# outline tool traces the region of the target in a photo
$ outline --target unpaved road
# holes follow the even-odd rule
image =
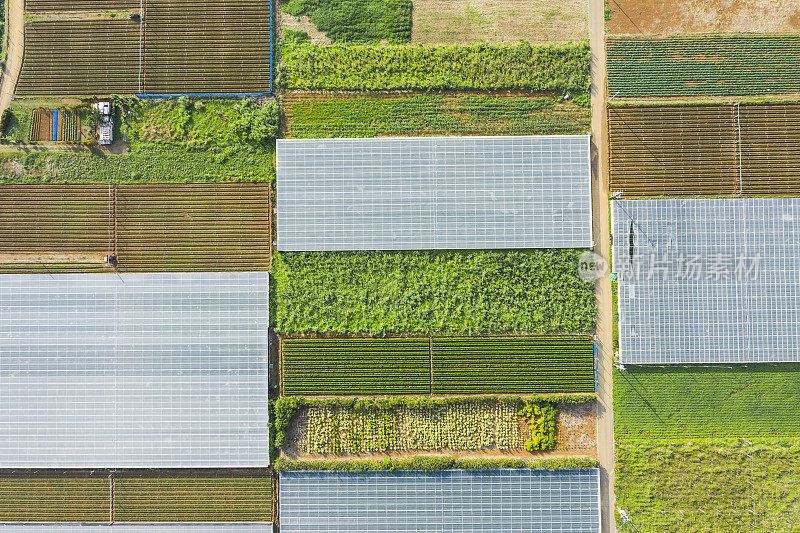
[[[0,114],[9,107],[13,95],[16,87],[17,81],[22,65],[24,50],[24,0],[8,0],[8,22],[9,42],[6,62],[2,74],[2,80],[0,84]]]
[[[604,11],[604,0],[589,0],[589,21],[591,52],[591,85],[592,179],[593,235],[597,242],[594,251],[608,263],[610,254],[607,163],[608,159],[606,97],[606,77]],[[613,432],[612,377],[613,340],[612,299],[609,271],[596,282],[597,307],[598,387],[598,425],[597,429],[598,451],[601,468],[601,501],[602,529],[603,533],[616,531],[614,516],[615,501],[614,492],[614,462],[615,458]]]

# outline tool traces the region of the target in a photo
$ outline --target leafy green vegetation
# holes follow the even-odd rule
[[[726,531],[741,531],[770,533],[797,531],[797,518],[800,514],[800,440],[779,440],[750,442],[742,440],[711,440],[668,443],[637,441],[621,441],[616,444],[616,505],[629,516],[631,523],[617,526],[620,532],[641,532],[685,531],[714,533]]]
[[[275,288],[276,330],[283,333],[305,332],[364,333],[379,334],[388,332],[473,334],[480,333],[561,333],[584,332],[594,329],[596,307],[593,284],[581,281],[576,267],[581,250],[529,250],[517,251],[310,252],[276,254],[273,260]]]
[[[499,458],[459,459],[443,456],[417,456],[409,459],[399,459],[387,458],[380,460],[328,460],[294,461],[282,457],[275,460],[273,466],[276,471],[305,470],[340,471],[391,471],[410,470],[437,471],[451,469],[480,470],[503,469],[519,469],[523,468],[539,470],[582,469],[599,468],[599,462],[593,459],[585,458],[564,458],[532,460]]]
[[[659,97],[705,95],[731,96],[735,95],[794,94],[800,92],[800,63],[796,59],[800,53],[800,35],[770,35],[748,34],[729,35],[715,34],[711,35],[683,35],[661,38],[611,38],[607,43],[608,93],[621,97]]]
[[[349,45],[315,46],[308,44],[284,44],[277,83],[286,88],[299,89],[348,90],[370,90],[513,89],[537,91],[588,91],[590,55],[588,42],[545,45],[534,45],[522,42],[515,45],[478,44],[466,46],[451,45],[433,46],[411,45]]]
[[[295,97],[290,93],[283,100],[286,111],[288,136],[303,138],[334,137],[367,137],[401,135],[449,135],[453,134],[510,135],[579,134],[588,131],[590,124],[590,109],[577,105],[580,95],[576,95],[572,101],[566,101],[560,96],[503,96],[472,94],[399,94],[389,97],[378,95],[320,95],[312,99],[302,95]]]
[[[412,11],[412,0],[286,0],[281,3],[281,9],[295,16],[306,14],[318,29],[323,32],[334,42],[377,42],[383,40],[393,43],[403,43],[411,40]]]
[[[528,400],[519,410],[518,414],[528,423],[531,433],[531,438],[525,442],[525,449],[530,452],[553,449],[556,445],[556,418],[557,412],[555,404],[551,402],[540,400]]]
[[[97,149],[82,151],[39,151],[1,154],[0,159],[0,182],[17,183],[113,181],[118,182],[210,181],[268,181],[274,179],[274,139],[278,132],[280,111],[274,100],[261,106],[246,100],[237,102],[228,100],[197,101],[182,97],[160,101],[129,99],[116,101],[123,107],[121,133],[127,135],[130,151],[119,154],[108,154]]]
[[[628,366],[625,371],[614,371],[614,398],[615,432],[618,439],[663,439],[697,437],[741,437],[800,436],[800,363],[787,363],[727,367],[673,366],[662,368]]]

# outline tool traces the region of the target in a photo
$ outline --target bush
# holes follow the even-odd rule
[[[557,411],[553,403],[540,400],[529,400],[525,404],[519,411],[519,415],[527,421],[531,430],[531,439],[525,442],[525,449],[530,452],[554,449],[556,445],[556,417]]]
[[[293,15],[307,14],[318,29],[323,32],[334,42],[369,42],[374,43],[383,40],[393,43],[402,43],[410,41],[412,20],[412,0],[290,0],[282,4],[282,9]]]
[[[580,250],[516,250],[512,251],[318,252],[274,254],[273,262],[275,289],[276,329],[282,333],[303,332],[364,333],[379,334],[388,332],[425,334],[434,333],[471,334],[484,333],[582,333],[593,329],[596,305],[593,284],[581,281],[576,267]]]
[[[284,87],[294,89],[339,90],[378,90],[513,89],[539,91],[588,91],[590,54],[588,42],[540,45],[533,46],[525,42],[514,45],[493,45],[489,44],[428,46],[416,45],[349,45],[317,46],[306,44],[285,43],[282,50],[282,60],[278,67],[280,84]]]
[[[593,459],[585,458],[568,458],[533,460],[513,459],[492,459],[488,458],[476,459],[457,459],[445,456],[419,456],[409,459],[401,459],[385,458],[381,460],[370,461],[364,460],[341,460],[295,461],[280,457],[272,464],[276,472],[301,470],[310,471],[392,471],[411,470],[438,471],[452,469],[479,470],[510,469],[556,470],[565,469],[587,469],[599,467],[599,462]]]

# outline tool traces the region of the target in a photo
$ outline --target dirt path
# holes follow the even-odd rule
[[[591,54],[591,88],[592,174],[593,234],[597,242],[594,251],[608,263],[610,256],[607,161],[608,157],[606,99],[606,78],[604,8],[604,0],[589,0],[589,19]],[[598,383],[598,414],[597,431],[598,451],[601,468],[601,508],[603,533],[616,531],[614,515],[615,502],[614,489],[615,474],[614,469],[615,456],[613,434],[612,375],[613,341],[612,298],[609,272],[596,282],[597,307]]]
[[[0,114],[9,107],[13,95],[16,87],[17,81],[22,65],[24,49],[24,25],[25,21],[24,8],[24,0],[8,0],[8,49],[7,58],[2,73],[2,80],[0,84]]]

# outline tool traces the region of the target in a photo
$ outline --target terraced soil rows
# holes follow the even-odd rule
[[[739,95],[800,94],[800,35],[742,35],[688,35],[663,38],[627,37],[609,37],[607,43],[608,93],[620,97],[660,97],[702,95],[734,96]]]
[[[266,270],[270,264],[271,250],[271,187],[266,184],[165,184],[161,185],[117,185],[116,206],[116,234],[119,271],[175,271],[198,270],[218,271],[239,270]]]
[[[586,336],[573,336],[417,338],[329,338],[281,339],[281,390],[284,395],[339,395],[460,394],[595,392],[593,340]]]
[[[762,196],[796,194],[800,193],[800,118],[800,103],[773,103],[767,104],[612,107],[608,109],[611,193],[620,191],[626,196],[656,196],[729,195]]]
[[[139,23],[128,19],[106,19],[102,20],[53,20],[27,22],[25,30],[25,55],[15,94],[25,96],[86,96],[115,93],[132,94],[138,92],[139,62]]]
[[[117,477],[113,479],[113,517],[116,522],[267,522],[272,521],[272,479],[267,476],[255,477],[203,477],[169,478]]]
[[[62,271],[103,270],[102,258],[110,251],[116,253],[119,271],[252,270],[267,270],[271,256],[271,187],[267,184],[204,184],[116,185],[110,190],[106,185],[25,185],[0,187],[0,240],[4,245],[0,260],[0,272],[40,271],[42,263]]]
[[[433,394],[485,394],[506,393],[517,394],[532,393],[595,392],[594,352],[592,339],[586,336],[543,336],[539,337],[509,337],[487,338],[462,337],[458,338],[434,338],[432,343],[433,379]]]
[[[281,390],[284,395],[345,395],[430,394],[430,358],[428,338],[389,338],[381,339],[361,338],[345,339],[339,338],[313,339],[281,339]]]
[[[103,523],[109,521],[109,480],[102,478],[8,478],[2,477],[0,481],[0,522],[96,522]]]
[[[139,0],[26,0],[24,8],[28,11],[61,11],[74,10],[99,11],[103,12],[115,10],[139,9]]]
[[[142,92],[162,94],[191,93],[256,93],[271,90],[270,55],[270,4],[263,0],[147,0],[144,11],[144,28]]]

